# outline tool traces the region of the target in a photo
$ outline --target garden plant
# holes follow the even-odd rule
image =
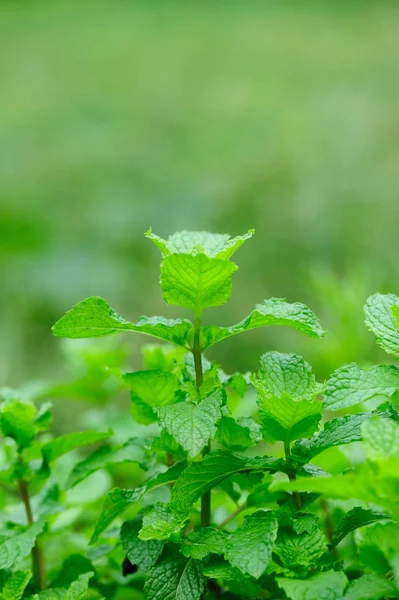
[[[1,390],[0,427],[3,438],[0,476],[3,512],[0,534],[0,599],[5,600],[128,600],[237,600],[262,598],[300,600],[378,600],[399,598],[399,441],[398,407],[399,369],[394,363],[363,369],[355,363],[337,369],[326,383],[317,381],[309,364],[300,356],[268,349],[249,373],[227,374],[218,363],[207,358],[208,349],[228,338],[265,326],[287,326],[316,339],[325,335],[316,315],[304,304],[277,298],[265,299],[237,324],[225,326],[207,323],[206,309],[226,304],[232,292],[232,279],[237,267],[231,258],[253,235],[253,230],[239,237],[201,232],[181,232],[163,239],[149,231],[145,234],[161,252],[160,285],[165,302],[191,311],[191,318],[140,317],[136,322],[126,321],[101,297],[91,297],[75,305],[53,326],[53,335],[65,338],[102,338],[132,331],[157,339],[143,348],[143,370],[129,372],[124,351],[100,339],[91,345],[69,342],[67,351],[75,354],[69,382],[32,385],[20,390]],[[399,361],[399,296],[374,294],[365,305],[366,324],[384,350]],[[49,432],[52,421],[50,398],[62,398],[78,416],[74,398],[89,402],[90,409],[77,431],[54,437]],[[131,400],[131,414],[113,400],[129,393]]]

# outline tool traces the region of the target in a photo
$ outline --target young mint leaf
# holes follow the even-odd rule
[[[141,486],[133,490],[116,488],[110,491],[105,498],[101,514],[97,521],[93,535],[89,544],[95,543],[103,531],[113,522],[116,517],[120,515],[133,503],[137,501],[148,491],[164,485],[174,483],[178,478],[185,467],[185,463],[178,463],[165,471],[150,479]]]
[[[184,319],[169,320],[163,317],[141,317],[136,324],[127,321],[117,314],[104,299],[97,297],[90,297],[74,306],[53,326],[52,331],[55,336],[71,338],[82,338],[99,337],[125,331],[134,331],[149,335],[182,346],[187,346],[187,341],[192,331],[192,323]]]
[[[124,523],[121,529],[120,537],[122,545],[127,557],[133,566],[134,564],[143,571],[146,572],[154,566],[161,554],[164,547],[164,542],[156,540],[143,541],[138,536],[142,524],[140,520],[132,520]]]
[[[399,329],[399,306],[395,304],[391,308],[394,319],[395,324],[398,329]]]
[[[145,596],[146,600],[187,600],[200,600],[205,588],[205,579],[203,575],[200,562],[191,558],[189,559],[175,553],[171,553],[171,555],[167,555],[164,559],[149,571],[144,588]]]
[[[8,578],[0,593],[0,600],[20,600],[24,593],[26,587],[32,577],[31,571],[14,571]]]
[[[173,512],[168,505],[160,503],[156,503],[149,512],[144,515],[142,523],[142,527],[139,533],[139,538],[144,541],[149,540],[170,540],[176,542],[180,542],[182,535],[182,530],[187,520],[189,515],[187,514]]]
[[[64,489],[70,489],[96,471],[112,464],[117,464],[125,462],[136,462],[143,468],[147,467],[146,447],[147,440],[140,438],[129,439],[123,446],[115,448],[108,446],[102,446],[96,450],[86,458],[75,465],[69,476]]]
[[[87,431],[75,432],[59,436],[48,442],[42,447],[42,452],[44,460],[48,464],[65,454],[77,448],[88,445],[100,442],[112,437],[113,433],[112,430],[105,432],[92,431],[88,430]]]
[[[314,568],[317,561],[327,550],[326,539],[317,522],[317,518],[311,515],[309,519],[306,518],[305,527],[295,527],[296,531],[284,529],[279,533],[274,549],[274,553],[280,560],[285,568],[302,575]]]
[[[399,388],[399,369],[393,365],[377,365],[366,371],[362,370],[355,362],[337,369],[327,383],[325,393],[325,405],[328,410],[339,410],[371,399],[376,396],[386,396],[391,397]]]
[[[35,420],[37,415],[36,407],[30,402],[9,398],[0,405],[0,429],[2,434],[6,437],[10,437],[16,441],[17,445],[21,448],[27,447],[33,440],[36,434]]]
[[[314,457],[330,447],[337,446],[361,440],[362,439],[361,424],[370,419],[372,413],[360,413],[353,415],[349,415],[331,420],[326,422],[322,431],[309,440],[305,439],[299,440],[292,446],[292,454],[304,461],[308,462]]]
[[[238,268],[234,263],[224,260],[210,258],[203,254],[192,255],[182,254],[172,254],[163,259],[161,266],[161,276],[160,283],[164,299],[168,303],[192,309],[196,315],[200,315],[203,309],[207,307],[223,305],[227,302],[231,295],[232,287],[232,274]]]
[[[246,234],[232,238],[227,234],[214,234],[203,231],[190,232],[188,231],[182,231],[169,236],[167,241],[155,235],[150,228],[145,234],[161,251],[164,256],[172,254],[194,254],[202,253],[212,258],[227,260],[256,232],[253,228]]]
[[[227,540],[226,547],[225,558],[231,563],[233,567],[237,567],[243,574],[248,574],[257,579],[264,573],[272,556],[273,546],[277,536],[278,522],[276,518],[269,513],[263,511],[259,511],[246,517],[242,526],[231,534]]]
[[[306,580],[282,578],[277,578],[277,583],[280,588],[283,589],[287,596],[291,600],[343,600],[344,596],[344,591],[346,587],[348,580],[346,576],[343,572],[337,572],[330,570],[313,576]]]
[[[139,423],[148,425],[156,421],[156,416],[153,409],[157,407],[171,405],[175,400],[175,395],[179,387],[179,380],[173,373],[156,370],[147,370],[124,374],[123,379],[130,388],[132,404],[131,409],[134,420]]]
[[[271,298],[257,305],[250,315],[237,324],[229,327],[221,327],[212,325],[203,328],[201,338],[201,347],[204,349],[224,339],[251,329],[272,325],[286,325],[313,337],[322,337],[324,333],[317,318],[311,310],[303,304],[299,303],[288,304],[284,299]]]
[[[376,416],[362,424],[363,443],[368,457],[371,461],[387,460],[393,457],[399,457],[399,425],[391,419],[387,419]]]
[[[176,482],[171,494],[170,507],[176,513],[186,514],[197,500],[203,495],[229,477],[235,474],[248,471],[277,470],[281,468],[281,460],[267,457],[255,458],[249,458],[236,455],[227,451],[217,450],[207,454],[200,462],[192,462],[182,473]]]
[[[223,394],[218,392],[196,404],[190,401],[183,401],[169,406],[161,407],[155,409],[162,427],[175,438],[175,439],[188,453],[190,457],[196,457],[207,443],[209,439],[215,436],[217,424],[221,417],[221,410],[224,400]]]
[[[309,365],[300,357],[294,354],[284,354],[277,352],[270,352],[263,355],[261,359],[261,368],[256,377],[251,380],[258,392],[258,402],[264,439],[268,441],[275,441],[280,440],[288,442],[299,437],[309,437],[316,429],[321,417],[322,403],[316,399],[323,387],[316,382]]]
[[[367,573],[352,581],[349,584],[344,597],[344,600],[381,600],[384,598],[399,598],[399,591],[395,583],[374,573]]]
[[[335,546],[341,542],[350,532],[360,527],[382,520],[389,519],[390,517],[379,512],[368,509],[364,509],[360,507],[355,507],[345,514],[338,524],[332,540],[332,545]]]
[[[392,306],[399,306],[399,298],[391,293],[385,295],[377,293],[369,297],[364,308],[365,314],[365,322],[367,326],[375,335],[378,343],[386,352],[392,354],[399,359],[399,332],[395,322],[392,310]]]
[[[0,569],[7,569],[13,567],[27,556],[31,551],[35,543],[37,537],[43,530],[45,522],[45,518],[41,518],[30,526],[22,533],[17,534],[0,543]]]
[[[183,539],[181,547],[181,551],[184,556],[201,560],[210,554],[223,554],[225,550],[227,537],[225,533],[213,527],[205,527],[197,531],[192,533]]]
[[[260,427],[252,418],[245,418],[239,421],[237,421],[231,417],[223,417],[218,424],[217,437],[218,441],[228,449],[241,451],[255,445],[261,441]]]

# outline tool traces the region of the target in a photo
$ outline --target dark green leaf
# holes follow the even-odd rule
[[[131,563],[146,572],[155,565],[162,552],[164,545],[163,541],[153,540],[144,541],[139,538],[138,534],[141,528],[142,524],[140,520],[134,520],[123,523],[120,536],[122,545],[127,557]]]
[[[360,507],[355,507],[345,514],[339,523],[333,537],[332,544],[334,546],[338,544],[352,531],[360,527],[382,520],[389,519],[387,515],[368,509],[364,509]]]

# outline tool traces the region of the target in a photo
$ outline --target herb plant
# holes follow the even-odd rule
[[[144,346],[144,370],[126,372],[121,355],[111,361],[108,351],[89,358],[90,370],[69,384],[52,384],[38,394],[39,408],[21,392],[3,390],[0,417],[0,429],[6,441],[1,482],[18,495],[26,516],[4,522],[0,547],[0,599],[114,599],[179,600],[265,598],[300,600],[350,600],[398,598],[399,570],[398,502],[399,442],[396,396],[399,385],[399,369],[393,365],[379,365],[365,372],[354,363],[335,372],[326,384],[317,382],[309,364],[301,356],[268,350],[253,373],[227,375],[218,363],[206,359],[205,350],[229,337],[269,325],[285,325],[317,339],[324,335],[318,319],[307,306],[275,298],[263,301],[239,323],[229,326],[207,325],[205,308],[223,305],[231,295],[233,274],[237,268],[231,257],[255,232],[236,237],[202,232],[180,232],[164,240],[149,231],[146,235],[162,253],[160,285],[165,302],[189,309],[193,318],[142,317],[135,322],[124,320],[103,298],[91,297],[77,304],[53,326],[53,335],[71,338],[98,338],[132,330],[165,342]],[[51,438],[47,432],[52,420],[50,405],[41,401],[53,394],[91,398],[105,414],[104,404],[121,390],[130,390],[132,434],[123,439],[106,426],[103,431],[86,430]],[[382,347],[399,359],[399,297],[375,295],[366,304],[366,322]],[[68,522],[73,494],[105,469],[114,474],[119,465],[127,465],[126,486],[114,486],[105,496],[98,514],[83,493],[79,500],[85,516]],[[48,559],[57,535],[67,551]],[[76,454],[80,447],[96,444],[91,454]],[[351,410],[331,420],[329,411]],[[358,404],[372,403],[367,410],[356,412]],[[71,456],[64,474],[63,460]],[[75,540],[79,530],[83,532],[83,540]],[[102,359],[112,366],[101,369]]]

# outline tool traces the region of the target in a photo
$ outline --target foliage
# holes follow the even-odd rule
[[[235,238],[201,232],[181,232],[164,240],[149,231],[146,235],[161,251],[161,286],[165,301],[190,309],[193,317],[170,320],[159,317],[142,317],[134,323],[124,319],[104,300],[94,296],[74,306],[53,326],[54,335],[74,338],[107,337],[121,332],[146,334],[167,343],[144,348],[144,370],[127,372],[121,358],[115,359],[109,378],[100,373],[94,396],[80,378],[63,386],[70,396],[97,398],[97,408],[87,414],[92,427],[55,437],[50,436],[52,383],[30,395],[4,388],[0,408],[0,428],[4,439],[3,466],[0,477],[10,501],[0,533],[0,598],[51,600],[115,599],[178,600],[266,598],[301,600],[349,600],[399,598],[399,501],[399,419],[397,411],[398,367],[380,364],[365,371],[353,363],[334,372],[326,384],[317,382],[309,364],[301,356],[273,351],[263,353],[256,373],[227,375],[217,363],[206,360],[203,350],[229,336],[270,325],[285,325],[316,339],[324,334],[316,316],[305,305],[278,299],[264,300],[236,326],[204,325],[204,309],[227,302],[231,292],[235,253],[254,233]],[[399,357],[398,297],[376,295],[366,302],[366,322],[383,348]],[[111,412],[103,400],[121,391],[130,396],[132,421],[122,406]],[[331,418],[331,412],[350,408],[350,412]]]

